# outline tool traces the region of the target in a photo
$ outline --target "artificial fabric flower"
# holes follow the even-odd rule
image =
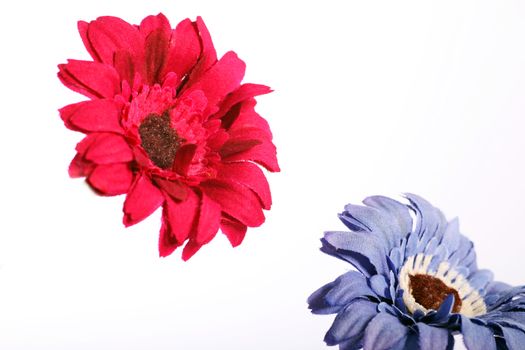
[[[65,106],[59,112],[67,128],[88,134],[76,147],[77,154],[69,166],[70,177],[85,177],[89,185],[99,194],[109,196],[126,194],[123,210],[125,226],[135,225],[162,206],[162,222],[159,241],[160,256],[166,256],[185,243],[182,258],[187,260],[214,237],[220,228],[234,247],[242,242],[248,227],[258,227],[266,220],[262,209],[270,209],[271,197],[267,180],[258,163],[270,171],[280,171],[268,123],[254,111],[255,96],[271,92],[267,86],[252,84],[241,84],[246,64],[230,51],[218,60],[208,30],[199,16],[195,22],[185,19],[173,29],[164,15],[148,16],[138,25],[132,25],[116,17],[101,17],[89,23],[80,21],[78,25],[80,36],[93,61],[70,60],[59,66],[58,76],[65,86],[86,96],[89,100]]]
[[[480,350],[503,349],[516,350],[525,348],[525,286],[513,287],[501,282],[495,282],[490,271],[477,268],[473,243],[460,233],[457,219],[447,222],[441,211],[416,195],[405,195],[409,201],[407,205],[389,198],[378,196],[366,198],[363,203],[367,206],[348,205],[339,217],[352,232],[326,232],[322,241],[321,251],[350,263],[358,271],[350,271],[313,293],[308,300],[312,312],[318,314],[337,314],[334,322],[324,338],[327,345],[339,345],[340,350],[361,349],[370,350],[399,349],[452,349],[454,345],[454,334],[461,333],[467,350]]]

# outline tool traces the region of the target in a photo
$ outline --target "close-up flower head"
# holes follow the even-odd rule
[[[88,184],[100,195],[111,196],[126,194],[123,209],[125,226],[135,225],[162,206],[162,224],[160,229],[159,250],[161,256],[168,256],[178,247],[186,243],[181,256],[185,261],[214,238],[219,229],[225,234],[233,246],[240,245],[248,228],[260,226],[265,220],[263,209],[270,209],[272,200],[268,183],[260,165],[272,172],[280,171],[269,125],[255,110],[255,96],[270,93],[268,86],[241,83],[245,72],[245,64],[232,50],[218,59],[209,33],[200,16],[193,22],[185,18],[173,30],[165,15],[147,16],[139,25],[132,25],[117,17],[102,17],[90,22],[79,21],[78,28],[83,42],[93,61],[71,60],[59,66],[58,78],[66,86],[90,99],[60,108],[60,115],[67,128],[87,134],[76,148],[77,153],[69,167],[70,177],[85,177]]]
[[[338,345],[341,350],[359,349],[372,350],[403,349],[453,349],[456,335],[461,333],[465,347],[469,350],[519,350],[525,347],[525,286],[513,287],[501,282],[494,281],[492,271],[478,268],[473,243],[459,232],[458,219],[447,221],[441,211],[420,197],[412,194],[406,194],[407,204],[382,196],[367,197],[364,201],[365,206],[348,204],[338,218],[349,228],[349,232],[326,232],[322,241],[322,251],[351,264],[355,269],[344,274],[314,292],[308,299],[310,309],[316,314],[338,314],[325,337],[326,345]]]

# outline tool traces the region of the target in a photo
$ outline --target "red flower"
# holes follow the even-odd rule
[[[80,21],[78,25],[81,38],[94,61],[69,60],[59,66],[58,78],[69,88],[86,96],[91,100],[65,106],[59,112],[67,128],[88,134],[76,147],[77,153],[69,167],[70,177],[85,177],[90,186],[103,196],[126,194],[123,223],[128,226],[138,223],[162,206],[162,225],[160,230],[159,251],[161,256],[166,256],[185,243],[182,258],[187,260],[214,237],[220,228],[234,247],[241,243],[248,227],[259,227],[265,220],[262,209],[271,209],[271,195],[264,173],[255,163],[273,172],[280,171],[268,123],[254,111],[255,96],[271,92],[267,86],[241,83],[246,65],[231,50],[218,60],[208,31],[200,17],[194,23],[187,18],[172,29],[164,14],[146,17],[137,27],[115,17],[101,17],[89,23]]]

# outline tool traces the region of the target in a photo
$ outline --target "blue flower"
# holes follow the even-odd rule
[[[361,349],[369,350],[398,349],[452,349],[454,345],[454,334],[461,333],[467,350],[507,349],[512,350],[525,349],[525,286],[513,287],[501,282],[495,282],[489,270],[478,269],[473,243],[460,233],[457,220],[447,221],[442,212],[420,197],[408,194],[408,205],[383,196],[368,197],[364,201],[365,206],[348,204],[339,216],[351,232],[326,232],[322,241],[322,251],[350,263],[358,271],[350,271],[315,291],[308,299],[310,309],[316,314],[337,314],[333,324],[326,334],[325,341],[328,345],[338,345],[341,350]]]

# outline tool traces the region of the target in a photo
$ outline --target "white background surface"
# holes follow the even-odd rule
[[[462,230],[476,243],[480,266],[493,269],[497,278],[512,284],[525,284],[523,264],[525,197],[525,3],[517,1],[417,1],[329,2],[239,1],[4,1],[0,6],[0,86],[1,106],[0,139],[0,349],[324,349],[322,339],[333,318],[310,315],[305,300],[312,291],[346,271],[349,266],[317,251],[323,230],[344,228],[335,215],[348,202],[358,202],[370,194],[419,193],[444,211],[448,218],[459,216]],[[267,118],[274,132],[282,173],[269,175],[275,203],[263,227],[249,230],[243,245],[233,250],[222,234],[185,264],[178,252],[166,259],[158,259],[157,246],[160,212],[128,230],[121,225],[122,197],[104,198],[95,196],[81,180],[68,179],[67,168],[81,135],[64,128],[56,109],[84,98],[63,88],[56,77],[57,65],[69,58],[88,59],[76,29],[76,20],[91,20],[101,15],[116,15],[132,23],[161,10],[174,25],[186,17],[203,16],[220,55],[233,48],[248,64],[246,81],[270,85],[276,92],[259,98],[258,111]]]

